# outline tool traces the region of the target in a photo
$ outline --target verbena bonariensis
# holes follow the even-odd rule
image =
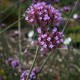
[[[56,4],[59,3],[59,0],[32,0],[34,3],[39,2],[45,1],[45,2],[49,4],[56,3]]]
[[[20,63],[19,64],[19,60],[15,60],[12,58],[7,58],[9,59],[5,61],[13,68],[18,67]]]
[[[43,28],[45,29],[41,28],[38,28],[37,31],[39,35],[38,38],[38,45],[42,47],[41,48],[40,50],[45,53],[54,49],[57,48],[61,47],[61,45],[63,41],[63,36],[64,36],[62,32],[59,32],[57,28],[55,26],[52,31],[48,28]]]
[[[38,25],[42,27],[52,25],[58,25],[60,22],[62,18],[61,15],[60,11],[56,9],[52,6],[49,4],[44,3],[46,2],[39,2],[31,4],[29,8],[26,10],[24,16],[26,21],[31,24],[34,25]]]
[[[72,9],[68,6],[64,6],[62,9],[63,11],[68,12]]]
[[[30,5],[30,6],[26,11],[24,15],[26,21],[29,23],[38,27],[37,29],[38,35],[38,45],[40,46],[40,50],[43,54],[47,54],[46,53],[55,49],[61,47],[61,45],[63,41],[63,36],[64,36],[62,32],[59,32],[58,27],[53,27],[52,31],[50,27],[51,26],[58,26],[60,22],[62,19],[60,11],[56,9],[52,6],[49,4],[44,3],[46,2],[37,2]],[[35,72],[34,71],[33,69],[32,71],[33,64],[30,70],[28,70],[24,71],[21,75],[21,80],[26,80],[26,76],[27,78],[27,80],[36,80],[37,77],[35,76],[37,76]],[[34,58],[35,61],[32,63],[34,64],[37,58],[37,57]],[[36,56],[37,56],[38,51],[37,53],[36,51]],[[28,73],[31,72],[30,74]]]
[[[30,76],[28,80],[37,80],[37,77],[39,70],[38,68],[34,68],[31,72]],[[20,77],[20,80],[26,80],[27,75],[28,77],[29,70],[25,70],[27,71],[23,71]]]

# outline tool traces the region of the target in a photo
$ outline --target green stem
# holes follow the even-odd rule
[[[37,45],[36,52],[32,65],[31,65],[29,73],[26,79],[27,80],[28,80],[32,70],[37,58],[38,54],[39,45],[38,47]]]
[[[21,55],[22,50],[21,39],[21,23],[20,19],[21,15],[21,3],[19,1],[19,5],[18,18],[18,25],[19,37],[19,52]]]
[[[46,63],[49,59],[51,55],[53,52],[54,51],[50,52],[46,59],[40,68],[39,74]]]
[[[10,16],[10,14],[12,14],[14,10],[15,12],[16,7],[14,7],[2,20],[1,18],[1,22],[3,22],[6,18]]]
[[[52,59],[51,60],[50,65],[47,66],[50,68],[51,68],[55,61],[57,55],[56,51],[55,54],[52,55]]]
[[[0,13],[4,13],[8,10],[13,8],[12,7],[16,5],[18,2],[17,0],[16,2],[9,7],[2,11]]]
[[[5,30],[0,31],[0,35],[2,33],[14,25],[19,21],[23,19],[23,17],[13,23],[9,26],[4,29]]]
[[[65,29],[73,13],[77,5],[79,0],[77,0],[74,6],[68,19],[62,31],[63,33]]]
[[[8,57],[9,51],[8,43],[7,38],[5,35],[7,33],[4,33],[0,34],[0,36],[1,40],[0,38],[1,42],[1,43],[3,50],[4,58],[6,59]]]

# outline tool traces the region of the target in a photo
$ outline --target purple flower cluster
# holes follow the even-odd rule
[[[37,29],[38,35],[38,45],[41,46],[41,50],[40,48],[41,51],[46,53],[47,52],[60,47],[63,41],[63,33],[58,31],[58,26],[56,29],[56,25],[57,27],[62,19],[60,11],[56,9],[51,5],[49,4],[44,3],[46,2],[40,2],[42,1],[34,3],[26,10],[26,11],[24,15],[26,21],[31,24],[41,26]],[[51,31],[52,30],[47,27],[49,26],[55,26],[53,30]],[[55,0],[53,1],[57,1],[59,0]]]
[[[39,69],[38,68],[34,68],[32,71],[28,80],[38,80],[36,79],[37,77],[37,73],[38,75]],[[28,77],[29,70],[27,70],[23,72],[20,77],[20,80],[26,80],[27,75]]]
[[[24,15],[26,21],[34,25],[38,25],[37,24],[42,27],[50,25],[58,25],[60,22],[62,18],[61,15],[60,11],[56,9],[52,6],[49,4],[44,3],[46,2],[39,2],[32,4],[26,11]]]
[[[63,41],[63,36],[64,36],[62,32],[59,32],[57,28],[55,26],[54,28],[51,32],[49,28],[45,28],[45,29],[38,28],[37,31],[39,35],[38,40],[38,45],[42,46],[41,47],[40,51],[41,49],[41,51],[46,53],[46,52],[56,48],[59,48],[61,45]]]
[[[6,62],[11,66],[14,68],[19,66],[19,61],[17,60],[12,59],[14,58],[8,58],[8,60]]]
[[[0,74],[0,80],[4,80],[2,76]]]
[[[51,4],[55,3],[55,4],[59,3],[59,0],[32,0],[33,2],[33,3],[45,1],[47,4]]]
[[[63,11],[67,12],[71,10],[72,9],[68,6],[64,6],[63,9]]]
[[[58,3],[60,1],[58,0],[53,0],[54,3]]]

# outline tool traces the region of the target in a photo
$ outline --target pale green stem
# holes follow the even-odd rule
[[[2,22],[8,17],[9,17],[9,15],[13,13],[13,12],[16,8],[15,6],[3,19],[1,19],[1,23]]]
[[[0,41],[2,48],[4,58],[5,60],[8,56],[10,52],[9,51],[8,41],[6,36],[4,35],[6,35],[5,31],[4,33],[0,34]],[[0,32],[2,30],[0,27]]]
[[[4,30],[0,31],[0,35],[2,33],[11,27],[17,23],[19,23],[17,22],[23,19],[23,17],[13,23],[9,26],[7,26]]]
[[[39,74],[40,73],[46,63],[49,59],[51,55],[53,52],[54,51],[50,52],[46,59],[40,68]]]
[[[19,52],[21,55],[22,50],[21,39],[21,23],[20,19],[21,15],[21,3],[19,1],[19,5],[18,18],[18,25],[19,37]]]
[[[12,7],[16,5],[18,2],[17,0],[16,2],[9,7],[2,11],[0,13],[4,13],[8,10],[13,8]]]
[[[69,17],[62,31],[63,33],[65,29],[73,13],[77,5],[79,0],[77,0],[75,4]]]
[[[39,46],[36,47],[36,52],[32,65],[31,65],[29,73],[26,79],[27,80],[28,80],[32,70],[36,61],[38,54],[38,52]]]

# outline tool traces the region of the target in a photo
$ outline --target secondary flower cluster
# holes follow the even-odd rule
[[[8,60],[6,62],[11,66],[14,68],[19,66],[19,61],[17,60],[12,59],[14,58],[8,58]]]
[[[60,11],[56,9],[52,6],[49,4],[44,3],[46,2],[39,2],[32,4],[26,11],[24,15],[26,21],[29,23],[36,25],[39,24],[37,25],[44,27],[42,26],[54,25],[58,25],[60,22],[62,18],[61,15]]]
[[[37,77],[37,73],[38,75],[39,69],[38,68],[34,68],[32,71],[28,80],[38,80],[36,79]],[[26,80],[27,75],[28,77],[29,70],[27,70],[23,72],[20,77],[20,80]]]
[[[62,10],[68,12],[72,9],[68,6],[64,6]]]
[[[59,32],[57,28],[55,27],[51,32],[49,28],[43,28],[45,29],[41,28],[38,28],[37,30],[39,35],[38,39],[38,43],[41,47],[40,51],[41,49],[41,51],[46,53],[46,52],[56,48],[59,48],[61,45],[63,41],[63,36],[64,36],[62,32]]]

